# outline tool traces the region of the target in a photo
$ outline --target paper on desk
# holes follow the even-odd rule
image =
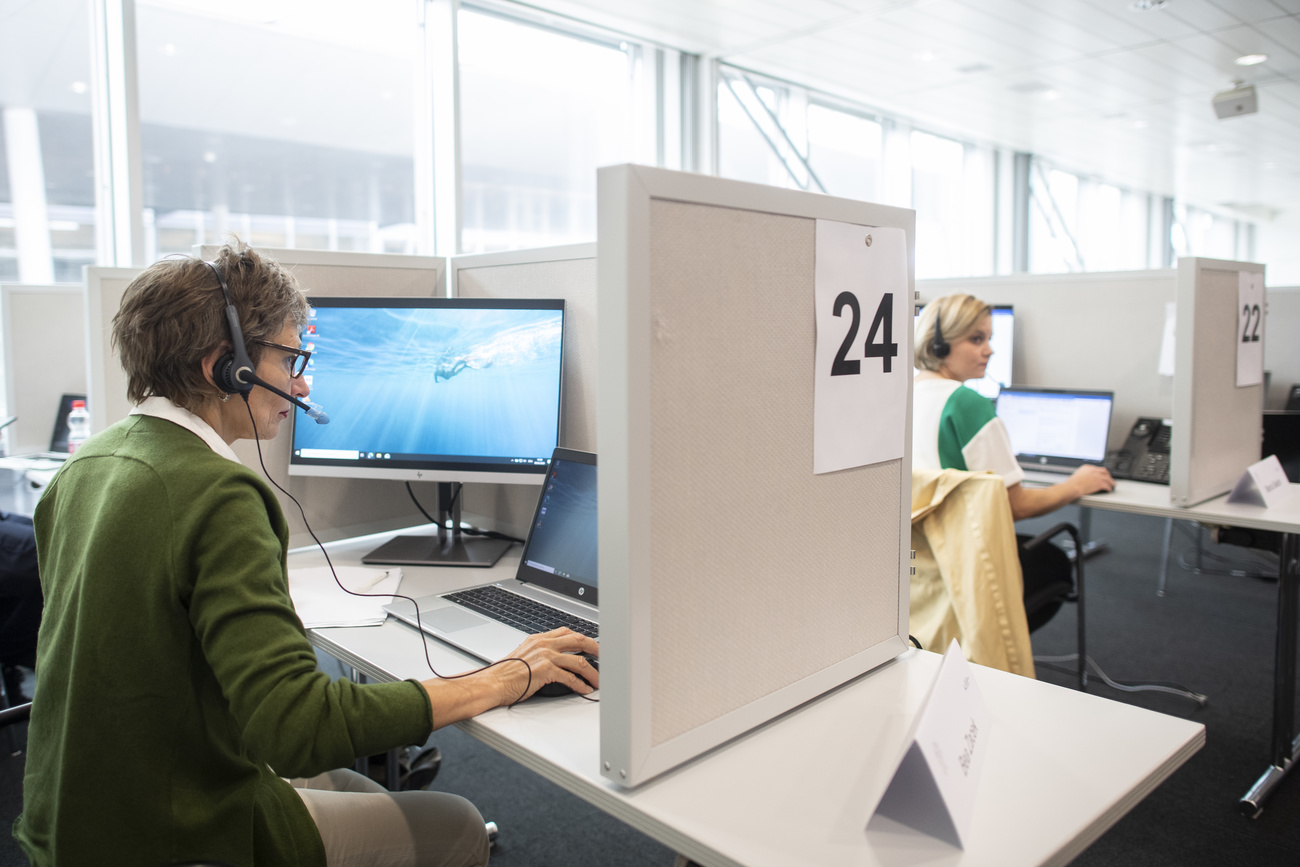
[[[353,596],[340,589],[329,567],[290,569],[288,573],[290,594],[299,617],[305,628],[380,625],[387,617],[382,607],[392,601],[402,576],[401,568],[395,567],[387,570],[342,566],[335,569],[342,585],[355,593],[376,594],[364,596]]]

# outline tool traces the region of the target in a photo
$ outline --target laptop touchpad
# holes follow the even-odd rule
[[[464,609],[452,606],[434,610],[421,616],[422,622],[431,628],[448,633],[453,633],[464,629],[482,626],[490,621]]]

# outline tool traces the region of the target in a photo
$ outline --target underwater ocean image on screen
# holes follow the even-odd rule
[[[329,425],[297,424],[294,449],[338,449],[391,454],[548,458],[557,441],[562,318],[559,310],[499,309],[322,307],[315,310],[305,341],[314,351],[309,367],[311,400],[327,409]]]

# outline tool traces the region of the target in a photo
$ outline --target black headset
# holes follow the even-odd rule
[[[258,379],[255,373],[255,368],[248,355],[237,312],[232,300],[227,283],[215,263],[208,261],[204,261],[218,279],[225,301],[225,317],[232,337],[232,351],[220,357],[213,366],[213,378],[218,387],[225,393],[247,395],[251,392]]]
[[[254,366],[248,354],[236,309],[231,298],[228,286],[216,264],[209,261],[204,261],[217,277],[226,303],[225,316],[232,339],[232,350],[218,358],[213,367],[212,375],[215,383],[225,394],[240,394],[246,401],[254,386],[259,386],[289,401],[301,409],[318,424],[329,424],[329,416],[318,406],[314,406],[274,386],[257,376]]]
[[[932,344],[932,351],[935,357],[939,359],[944,359],[951,353],[951,346],[943,337],[941,326],[942,307],[936,307],[936,311],[934,327],[934,332]]]

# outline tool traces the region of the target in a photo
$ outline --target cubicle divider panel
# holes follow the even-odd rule
[[[818,475],[813,473],[814,279],[817,219],[903,228],[907,236],[909,298],[914,214],[910,211],[655,169],[621,166],[599,171],[599,228],[601,513],[600,538],[602,671],[601,738],[602,774],[622,785],[638,785],[898,655],[907,635],[910,480],[910,381],[908,376],[905,451],[899,459]],[[909,331],[894,330],[905,359],[911,351]]]
[[[918,281],[917,288],[923,303],[954,293],[969,293],[991,304],[1008,304],[1015,307],[1014,384],[1039,387],[1111,390],[1115,395],[1108,448],[1120,448],[1137,417],[1170,418],[1173,402],[1173,379],[1158,372],[1162,341],[1169,306],[1176,300],[1176,270],[1160,270],[1047,275],[1027,274]]]
[[[85,291],[81,285],[40,285],[0,284],[0,320],[3,324],[3,341],[6,412],[17,419],[7,430],[8,453],[13,455],[31,454],[49,449],[63,394],[86,394],[87,380],[85,334]]]
[[[595,411],[597,351],[596,270],[596,244],[590,243],[529,250],[461,256],[452,259],[448,268],[451,294],[456,297],[565,299],[565,315],[560,445],[579,450],[597,452]],[[465,510],[500,530],[523,536],[536,508],[538,490],[534,485],[474,484],[466,486],[463,502]]]
[[[1229,491],[1248,466],[1260,460],[1264,384],[1237,387],[1237,348],[1241,335],[1238,314],[1239,273],[1265,273],[1261,264],[1187,257],[1179,260],[1177,274],[1178,296],[1175,361],[1175,381],[1170,461],[1171,502],[1178,506],[1191,506]]]
[[[1264,321],[1265,330],[1279,338],[1267,341],[1264,348],[1265,368],[1271,375],[1265,398],[1265,409],[1281,410],[1285,408],[1292,387],[1300,384],[1300,339],[1287,339],[1288,335],[1300,335],[1300,286],[1278,287],[1268,286],[1267,291],[1267,314]]]
[[[85,320],[87,403],[93,432],[101,431],[127,416],[133,406],[127,398],[127,378],[112,343],[112,319],[120,308],[123,295],[128,285],[143,269],[90,266],[84,270],[85,292]]]

